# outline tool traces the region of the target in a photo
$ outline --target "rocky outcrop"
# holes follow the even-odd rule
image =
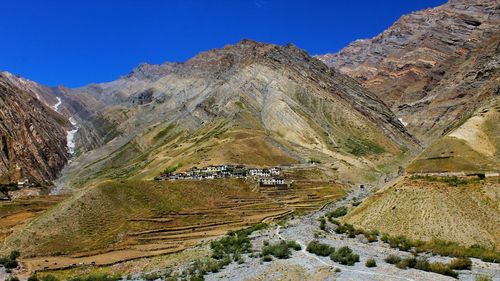
[[[371,39],[355,41],[338,53],[318,56],[325,63],[358,80],[391,107],[410,129],[424,140],[428,139],[428,134],[441,135],[454,123],[449,120],[459,120],[475,110],[477,106],[470,106],[463,107],[464,103],[481,104],[487,96],[493,96],[495,91],[485,94],[484,90],[477,90],[498,77],[493,65],[498,63],[497,52],[500,18],[500,5],[494,0],[453,0],[441,6],[413,13],[402,17],[383,33]],[[484,68],[489,69],[487,78],[481,75]],[[465,84],[475,83],[465,91]],[[463,80],[456,77],[468,77]],[[490,58],[478,59],[485,56]]]
[[[45,103],[53,101],[53,97],[41,86],[36,87],[44,91],[33,90],[34,84],[30,85],[31,81],[25,80],[17,80],[10,74],[0,73],[0,178],[2,182],[14,182],[22,178],[28,178],[30,182],[39,185],[50,185],[67,161],[69,156],[66,145],[66,131],[72,126],[66,118],[49,107]]]

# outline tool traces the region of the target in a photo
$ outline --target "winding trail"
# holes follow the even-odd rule
[[[339,268],[343,271],[353,272],[362,274],[392,278],[400,280],[413,281],[415,281],[415,279],[408,278],[392,275],[372,272],[360,270],[356,270],[348,268],[344,266],[339,265],[335,265],[335,267]],[[306,246],[304,242],[297,240],[296,241],[301,247],[301,252],[307,256],[318,261],[319,262],[324,265],[333,268],[335,264],[331,264],[312,254],[306,251]],[[279,229],[280,231],[281,226],[278,225],[275,232],[276,236],[281,240],[286,240],[280,233]]]

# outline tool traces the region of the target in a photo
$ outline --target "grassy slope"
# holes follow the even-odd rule
[[[426,241],[434,238],[453,241],[466,245],[478,244],[500,248],[500,208],[498,204],[500,197],[500,187],[497,179],[481,182],[477,181],[462,185],[452,186],[444,182],[405,178],[404,180],[373,195],[345,217],[346,222],[368,229],[374,229],[394,235],[402,235]]]
[[[23,257],[69,254],[91,255],[120,249],[135,248],[139,245],[156,247],[158,243],[173,243],[179,246],[192,235],[202,235],[204,240],[214,235],[213,231],[222,234],[229,229],[237,229],[273,216],[294,211],[301,212],[318,208],[328,201],[336,199],[344,194],[342,186],[328,182],[296,183],[293,188],[285,192],[278,192],[274,188],[259,192],[254,183],[235,179],[233,180],[187,181],[168,181],[108,180],[97,185],[78,190],[71,198],[62,202],[39,217],[30,222],[28,226],[8,237],[2,251],[7,252],[13,249],[22,249]],[[197,229],[205,225],[216,223],[218,227]],[[181,240],[176,240],[168,235],[178,235]],[[174,232],[184,227],[187,231]]]
[[[423,153],[408,166],[407,171],[411,173],[429,172],[494,171],[500,169],[500,126],[500,98],[497,98],[480,110],[472,117],[462,123],[454,130],[428,147]]]
[[[183,182],[123,181],[108,181],[82,191],[68,200],[63,202],[40,217],[31,222],[19,235],[12,236],[7,239],[7,244],[14,248],[22,249],[23,255],[46,254],[59,254],[100,249],[116,246],[125,245],[130,242],[123,238],[125,233],[142,230],[140,226],[129,220],[135,218],[159,217],[170,212],[186,211],[195,208],[211,208],[215,202],[222,201],[223,197],[235,193],[242,195],[250,193],[250,187],[240,181],[216,181],[209,185],[202,182]]]

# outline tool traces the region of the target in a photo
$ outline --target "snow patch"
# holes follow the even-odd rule
[[[75,140],[75,136],[79,129],[78,123],[76,121],[73,117],[70,117],[69,120],[72,125],[72,130],[68,131],[67,132],[67,150],[70,155],[73,156],[75,152],[76,143]]]
[[[57,101],[57,102],[53,107],[53,109],[57,112],[59,112],[60,108],[60,106],[62,103],[62,99],[60,97],[56,97]]]
[[[405,121],[404,122],[402,118],[398,118],[398,119],[406,128],[407,124]]]

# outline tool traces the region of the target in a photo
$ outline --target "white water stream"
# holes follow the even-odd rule
[[[76,144],[75,139],[76,134],[80,128],[75,118],[71,117],[68,119],[72,126],[70,130],[66,131],[67,152],[70,154],[70,158],[68,162],[62,172],[64,175],[64,171],[67,167],[72,161],[74,157]],[[50,194],[53,195],[59,194],[62,190],[64,185],[61,180],[61,177],[55,181],[55,188],[51,190]],[[56,96],[57,102],[53,107],[56,112],[60,112],[60,107],[62,103],[62,99]]]

